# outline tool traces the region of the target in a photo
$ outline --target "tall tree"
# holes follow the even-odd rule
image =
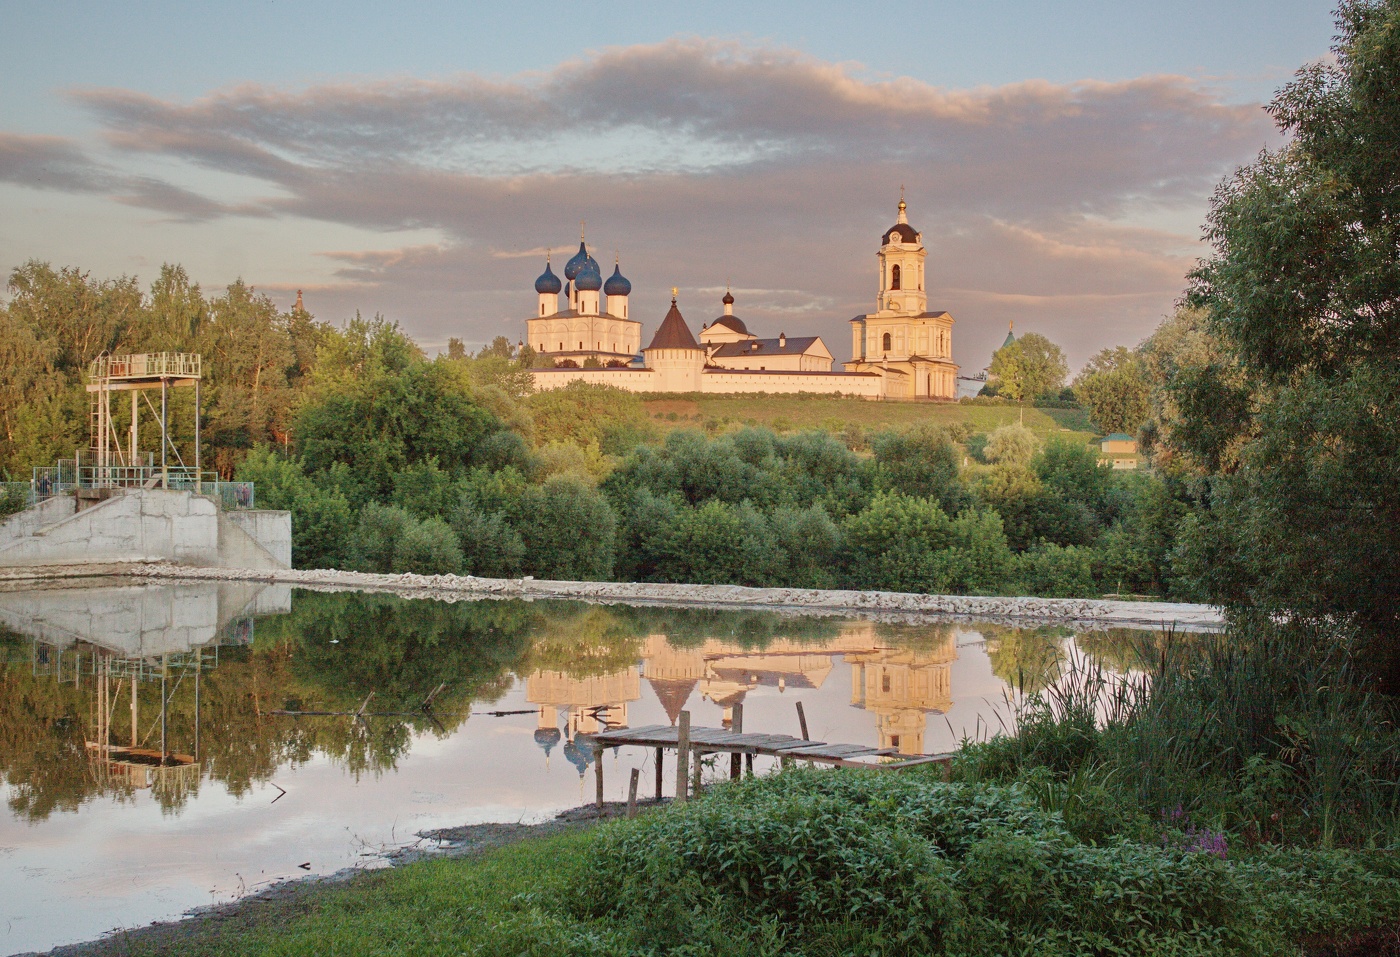
[[[1076,399],[1088,408],[1092,420],[1097,428],[1104,433],[1124,433],[1135,435],[1150,415],[1150,385],[1143,363],[1134,351],[1121,347],[1105,349],[1094,356],[1076,378],[1073,387]]]
[[[1209,327],[1230,350],[1212,374],[1182,376],[1173,384],[1185,422],[1181,432],[1209,437],[1200,450],[1222,468],[1204,541],[1210,555],[1206,575],[1212,594],[1238,612],[1258,611],[1353,623],[1370,642],[1364,658],[1391,692],[1400,693],[1400,566],[1392,557],[1400,553],[1400,321],[1400,0],[1345,0],[1338,9],[1335,61],[1310,64],[1276,96],[1269,109],[1289,143],[1237,172],[1213,197],[1207,232],[1216,254],[1193,274],[1192,300],[1209,310]],[[1237,428],[1222,430],[1213,418],[1210,385],[1238,376]]]
[[[1041,334],[1029,333],[996,351],[993,356],[989,371],[999,382],[1001,394],[1020,402],[1059,392],[1068,373],[1068,367],[1061,349]]]

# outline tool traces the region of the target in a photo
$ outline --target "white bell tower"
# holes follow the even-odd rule
[[[883,236],[882,245],[877,255],[879,266],[879,289],[876,311],[881,314],[891,313],[911,317],[924,313],[927,308],[924,275],[926,251],[922,242],[922,235],[908,224],[907,207],[901,192],[897,221]]]

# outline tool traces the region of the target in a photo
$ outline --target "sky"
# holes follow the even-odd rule
[[[1101,347],[1137,344],[1171,311],[1197,258],[1211,191],[1235,168],[1281,142],[1262,107],[1300,65],[1327,57],[1334,30],[1331,4],[1314,0],[1165,0],[1152,4],[1028,0],[876,6],[818,2],[648,4],[268,2],[228,4],[0,1],[0,270],[34,259],[150,284],[163,262],[180,263],[208,294],[241,277],[286,309],[300,288],[312,314],[339,325],[358,312],[393,319],[432,353],[454,336],[473,344],[522,336],[547,253],[560,265],[577,249],[581,228],[606,274],[615,258],[634,286],[630,310],[650,338],[675,288],[693,330],[716,316],[727,284],[739,315],[760,335],[822,335],[839,362],[850,355],[849,318],[875,308],[875,253],[904,187],[911,222],[925,236],[929,306],[954,315],[954,357],[968,374],[982,369],[1008,329],[1040,332],[1064,347],[1073,371]]]

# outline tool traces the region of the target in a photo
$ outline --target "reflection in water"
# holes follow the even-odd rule
[[[419,735],[447,738],[460,730],[476,706],[497,701],[522,676],[526,701],[539,709],[534,741],[547,760],[557,747],[582,775],[592,760],[591,734],[627,725],[645,684],[674,724],[681,710],[712,701],[728,726],[733,707],[758,688],[794,693],[822,688],[840,658],[852,665],[851,705],[871,714],[880,746],[921,754],[928,714],[946,712],[952,703],[950,666],[958,654],[948,625],[905,626],[689,609],[615,608],[558,603],[417,601],[382,595],[300,592],[263,586],[198,583],[0,592],[0,618],[12,636],[1,640],[0,690],[10,704],[0,717],[6,743],[0,759],[12,811],[31,821],[78,808],[89,796],[148,790],[168,813],[181,810],[205,778],[219,781],[233,796],[321,753],[340,763],[352,777],[393,771]],[[283,712],[331,712],[299,718]]]
[[[41,949],[237,894],[260,879],[329,872],[365,861],[369,848],[405,841],[419,829],[545,815],[585,800],[579,778],[595,758],[590,737],[605,728],[672,722],[687,708],[700,725],[728,724],[742,702],[748,731],[794,732],[798,697],[816,738],[890,748],[909,754],[945,749],[1002,703],[1004,681],[1031,688],[1053,676],[1069,642],[1064,631],[861,621],[748,612],[511,601],[439,602],[370,594],[297,591],[244,584],[201,583],[3,590],[0,595],[0,786],[11,813],[0,817],[0,878],[14,894],[0,896],[0,921],[20,948]],[[1105,632],[1078,642],[1112,666],[1137,662],[1137,638]],[[603,759],[623,765],[632,758],[612,750]]]

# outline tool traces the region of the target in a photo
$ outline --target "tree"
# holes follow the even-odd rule
[[[1150,384],[1143,364],[1136,353],[1121,346],[1114,349],[1105,349],[1092,358],[1072,384],[1075,400],[1088,407],[1094,425],[1103,433],[1126,433],[1135,436],[1150,414]]]
[[[1400,693],[1400,565],[1391,559],[1400,549],[1400,360],[1400,1],[1346,0],[1338,7],[1335,61],[1310,64],[1279,92],[1268,109],[1289,142],[1238,171],[1213,197],[1206,233],[1216,252],[1194,272],[1190,301],[1207,309],[1209,328],[1229,349],[1221,377],[1236,375],[1245,400],[1225,431],[1200,399],[1201,376],[1171,383],[1183,411],[1178,433],[1209,437],[1199,450],[1222,470],[1212,487],[1209,539],[1218,543],[1217,560],[1206,576],[1210,590],[1236,614],[1262,612],[1353,624],[1368,643],[1361,661],[1379,676],[1386,691]]]
[[[1033,432],[1022,425],[1008,424],[996,428],[989,436],[983,453],[988,461],[994,464],[1021,467],[1028,466],[1038,449],[1039,444]]]
[[[946,431],[936,427],[922,426],[903,433],[882,433],[871,438],[876,488],[934,500],[947,514],[955,514],[968,504],[969,496],[961,481],[959,471],[960,453]]]
[[[1059,393],[1069,368],[1060,348],[1039,333],[1029,333],[996,351],[993,356],[989,371],[998,380],[999,394],[1022,403],[1043,396]]]

